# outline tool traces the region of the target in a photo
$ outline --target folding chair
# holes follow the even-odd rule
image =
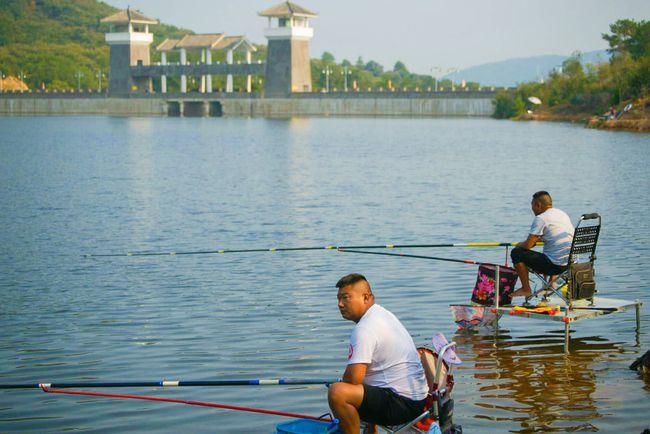
[[[530,269],[542,282],[542,287],[526,298],[526,304],[531,299],[541,295],[544,302],[552,292],[559,297],[571,308],[574,301],[581,300],[588,300],[593,306],[593,300],[596,289],[594,263],[596,259],[595,253],[601,226],[601,218],[598,213],[582,214],[576,227],[569,255],[567,269],[557,276],[554,281],[551,276],[544,276]],[[566,294],[561,290],[566,287]],[[583,221],[588,224],[582,225]]]
[[[458,426],[453,424],[452,420],[454,403],[451,394],[454,383],[453,375],[451,374],[452,366],[443,361],[443,355],[447,350],[456,346],[456,342],[451,342],[441,348],[440,352],[436,355],[432,350],[422,347],[417,349],[422,363],[429,390],[425,407],[420,415],[414,419],[404,424],[390,427],[380,426],[379,429],[391,434],[426,434],[432,423],[437,422],[443,434],[462,434],[462,429]]]

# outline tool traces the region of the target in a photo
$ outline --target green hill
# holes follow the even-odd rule
[[[81,73],[81,88],[97,88],[99,71],[108,74],[109,48],[104,39],[105,26],[100,25],[99,20],[118,11],[118,9],[96,0],[3,0],[0,10],[0,72],[5,75],[19,76],[22,72],[26,77],[24,81],[32,88],[39,88],[43,85],[52,89],[72,89],[77,87],[79,73]],[[176,37],[194,32],[169,25],[159,24],[154,27],[154,46],[168,37]]]

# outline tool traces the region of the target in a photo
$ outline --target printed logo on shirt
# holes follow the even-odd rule
[[[348,360],[350,360],[352,358],[353,354],[353,347],[351,343],[349,346]]]

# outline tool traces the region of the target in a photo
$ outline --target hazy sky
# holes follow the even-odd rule
[[[345,58],[353,62],[361,55],[365,61],[375,60],[390,69],[398,59],[403,61],[411,71],[429,74],[432,67],[459,68],[516,57],[525,57],[547,54],[569,54],[577,49],[583,52],[606,48],[607,44],[601,39],[601,33],[608,32],[610,23],[622,18],[650,19],[650,0],[459,0],[455,1],[421,0],[295,0],[299,4],[320,14],[312,22],[315,32],[311,45],[312,57],[319,57],[323,51],[331,51],[338,61]],[[129,5],[165,23],[187,28],[199,33],[244,34],[255,43],[266,43],[262,33],[267,20],[257,16],[257,12],[279,2],[275,0],[148,0],[106,0],[109,4],[122,8]]]

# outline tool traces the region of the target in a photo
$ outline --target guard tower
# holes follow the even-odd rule
[[[101,20],[101,23],[110,24],[109,32],[105,34],[105,40],[110,46],[109,94],[127,94],[135,92],[151,92],[151,77],[132,77],[130,67],[137,65],[150,65],[149,45],[153,42],[153,34],[149,32],[149,24],[158,24],[158,21],[148,17],[134,9],[128,8]]]
[[[285,96],[292,92],[311,92],[312,86],[309,47],[309,42],[313,36],[313,30],[309,25],[309,19],[317,16],[317,14],[293,3],[286,1],[258,13],[259,16],[268,17],[268,27],[265,31],[265,35],[268,40],[266,70],[265,95],[270,96]]]

